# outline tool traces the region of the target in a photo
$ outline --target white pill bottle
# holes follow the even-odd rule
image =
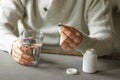
[[[97,55],[95,50],[93,49],[90,49],[86,50],[85,54],[83,56],[83,63],[82,68],[83,72],[88,73],[95,73],[96,72],[97,64]]]

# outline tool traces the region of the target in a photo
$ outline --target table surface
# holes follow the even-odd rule
[[[82,70],[82,57],[78,56],[72,56],[64,55],[52,54],[42,53],[41,56],[41,61],[38,67],[28,66],[24,66],[17,63],[13,60],[9,54],[2,51],[0,51],[0,80],[120,80],[120,61],[118,60],[102,59],[100,58],[98,59],[97,72],[93,74],[84,73]],[[79,73],[76,75],[70,75],[66,74],[66,69],[71,67],[74,68],[78,69]]]

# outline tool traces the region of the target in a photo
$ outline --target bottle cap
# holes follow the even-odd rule
[[[66,74],[72,74],[73,75],[78,73],[78,70],[74,68],[67,68],[66,70]]]

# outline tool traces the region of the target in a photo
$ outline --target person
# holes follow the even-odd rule
[[[4,50],[9,52],[14,60],[20,64],[25,65],[31,65],[32,63],[32,57],[26,54],[29,50],[25,47],[24,47],[19,38],[21,32],[25,30],[33,30],[33,29],[42,31],[44,34],[44,45],[49,46],[59,46],[65,50],[69,51],[74,49],[74,50],[83,52],[83,53],[89,48],[94,48],[96,51],[98,56],[102,56],[111,54],[113,47],[113,35],[111,9],[110,4],[111,6],[111,1],[109,0],[6,0],[1,0],[0,7],[0,40],[0,49]],[[58,23],[62,23],[60,26],[59,31],[57,25]]]

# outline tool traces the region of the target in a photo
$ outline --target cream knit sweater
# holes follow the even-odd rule
[[[68,25],[77,29],[83,33],[83,39],[82,43],[74,50],[85,52],[85,50],[89,48],[93,48],[96,49],[99,56],[111,54],[113,47],[113,36],[111,25],[112,27],[111,16],[111,11],[110,4],[110,0],[6,0],[1,0],[0,7],[0,49],[10,52],[12,44],[16,39],[18,39],[20,32],[24,30],[25,29],[35,29],[40,30],[43,32],[44,32],[45,37],[44,38],[44,45],[46,45],[51,46],[49,45],[55,46],[59,45],[59,42],[60,36],[58,32],[58,28],[57,25],[60,21],[61,22],[66,25]],[[20,19],[20,23],[18,27],[17,28],[17,23]],[[46,11],[45,9],[46,7]]]

